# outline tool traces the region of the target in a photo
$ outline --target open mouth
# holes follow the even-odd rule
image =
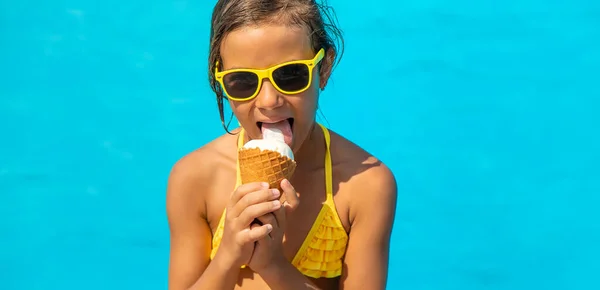
[[[294,118],[289,118],[284,121],[288,121],[292,132],[293,132],[293,128]],[[262,131],[263,122],[258,122],[256,123],[259,129],[260,130]]]
[[[257,122],[257,126],[262,133],[267,129],[273,130],[274,129],[278,129],[283,135],[284,141],[287,145],[292,146],[293,144],[293,130],[294,118],[288,118],[276,123],[271,123]]]

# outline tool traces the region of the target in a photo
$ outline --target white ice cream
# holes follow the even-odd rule
[[[269,150],[279,152],[281,155],[286,156],[292,160],[294,159],[293,153],[291,149],[284,141],[284,136],[281,130],[274,128],[270,129],[266,128],[263,128],[263,139],[259,139],[251,140],[242,147],[247,149],[252,148],[258,148],[262,150]]]

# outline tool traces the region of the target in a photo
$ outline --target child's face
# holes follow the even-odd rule
[[[261,123],[270,123],[282,121],[279,125],[284,130],[291,129],[292,134],[287,134],[286,142],[296,152],[310,132],[313,125],[317,107],[319,87],[326,80],[320,80],[318,65],[312,68],[312,81],[308,89],[296,94],[285,94],[278,90],[268,78],[258,82],[261,86],[256,97],[243,101],[228,100],[232,109],[250,139],[261,139],[262,135],[260,127]],[[280,25],[263,25],[242,28],[229,33],[223,40],[220,50],[222,63],[221,71],[237,68],[256,69],[265,69],[288,61],[313,59],[317,53],[313,50],[307,29]],[[278,77],[274,80],[281,80],[279,87],[286,86],[285,81],[292,82],[298,82],[304,75],[304,80],[308,81],[308,68],[298,69],[289,67],[285,70],[280,70]],[[239,78],[230,77],[227,81],[233,86],[237,85],[240,90],[244,88],[251,92],[256,85],[255,79]]]

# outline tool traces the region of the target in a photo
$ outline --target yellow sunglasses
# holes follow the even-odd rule
[[[218,72],[219,61],[216,62],[215,73],[215,77],[223,89],[227,98],[236,101],[246,101],[255,98],[260,91],[263,79],[268,78],[276,89],[284,94],[295,94],[303,92],[310,87],[312,80],[313,69],[323,58],[325,53],[324,49],[320,49],[314,58],[309,60],[299,60],[282,63],[266,69],[234,69]]]

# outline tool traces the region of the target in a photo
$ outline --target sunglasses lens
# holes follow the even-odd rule
[[[277,69],[273,72],[273,78],[277,85],[282,90],[289,92],[297,91],[303,89],[308,85],[309,81],[309,69],[307,65],[303,64],[291,64],[283,66]]]
[[[258,86],[258,77],[256,74],[248,72],[234,72],[225,75],[223,79],[224,88],[229,96],[236,98],[246,98],[252,96],[255,92]]]

